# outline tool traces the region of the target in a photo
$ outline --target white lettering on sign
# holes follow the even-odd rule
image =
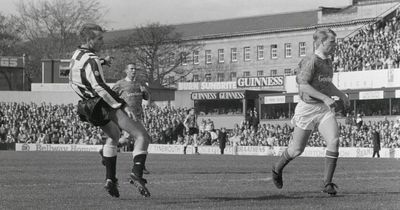
[[[192,93],[191,96],[192,100],[214,100],[218,99],[218,97],[217,92],[194,92],[196,93]]]
[[[0,66],[3,67],[17,67],[18,65],[18,59],[14,57],[0,57]]]
[[[244,92],[193,92],[191,95],[191,99],[194,100],[216,100],[220,99],[224,100],[231,99],[241,99],[245,98],[245,96]]]
[[[245,97],[243,92],[220,92],[219,95],[219,99],[243,99]]]
[[[231,81],[229,82],[179,82],[178,85],[178,90],[233,90],[237,88],[236,81]]]
[[[282,104],[286,102],[285,97],[286,96],[265,96],[264,99],[264,104]]]
[[[268,76],[264,77],[243,77],[237,78],[237,87],[268,87],[283,86],[284,84],[284,76]]]
[[[361,100],[378,99],[383,99],[384,97],[384,91],[366,91],[362,92],[359,92],[359,99]]]
[[[198,82],[179,82],[178,85],[178,90],[198,90],[201,88],[199,88],[200,86]]]
[[[204,82],[200,83],[200,89],[203,90],[214,90],[231,89],[236,89],[236,82]]]
[[[55,152],[62,151],[83,152],[97,152],[101,147],[101,145],[91,145],[65,144],[21,144],[17,143],[16,146],[16,151],[57,151]]]

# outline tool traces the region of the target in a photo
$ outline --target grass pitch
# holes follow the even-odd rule
[[[127,153],[118,154],[118,174],[121,198],[112,198],[103,190],[105,170],[97,153],[61,152],[24,152],[0,151],[0,209],[142,209],[302,209],[400,209],[400,159],[363,159],[343,158],[339,159],[334,181],[339,187],[337,196],[332,197],[319,191],[323,176],[324,158],[297,158],[284,170],[284,186],[282,190],[276,189],[271,180],[271,167],[277,157],[244,156],[196,155],[149,155],[147,165],[152,174],[145,176],[149,182],[148,187],[152,195],[149,199],[141,197],[127,180],[131,166],[131,155]]]

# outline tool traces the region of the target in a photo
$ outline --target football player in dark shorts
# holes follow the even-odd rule
[[[313,36],[315,48],[315,52],[301,60],[297,73],[296,80],[298,84],[300,100],[295,109],[295,113],[292,119],[292,123],[296,126],[288,147],[273,167],[272,172],[273,181],[276,187],[281,189],[283,185],[282,173],[285,166],[293,159],[302,154],[312,131],[317,127],[327,144],[326,148],[325,163],[324,179],[322,183],[322,192],[332,195],[336,195],[336,190],[337,186],[332,181],[339,153],[338,125],[335,115],[335,110],[337,103],[330,97],[337,96],[344,102],[345,109],[351,105],[347,95],[336,88],[332,81],[333,73],[331,57],[336,47],[336,33],[330,29],[324,28],[317,30]]]
[[[79,35],[81,40],[81,44],[78,49],[74,52],[71,61],[69,79],[71,88],[81,97],[77,107],[78,114],[81,120],[100,127],[108,137],[103,148],[104,161],[106,168],[106,183],[104,187],[109,194],[114,197],[119,197],[118,182],[116,175],[117,147],[121,129],[127,131],[130,135],[134,137],[136,143],[133,154],[133,166],[130,175],[130,181],[137,189],[142,196],[149,197],[150,193],[146,187],[147,180],[143,178],[143,167],[145,164],[150,137],[142,124],[133,120],[129,116],[130,112],[125,103],[105,82],[103,73],[102,64],[108,64],[109,59],[101,59],[95,54],[100,50],[103,45],[103,33],[105,32],[99,25],[93,24],[85,24],[81,27]]]
[[[195,154],[199,154],[198,150],[197,137],[199,133],[199,131],[197,123],[197,119],[194,108],[192,108],[187,111],[187,115],[183,123],[186,129],[186,136],[184,148],[184,154],[186,154],[187,146],[190,142],[190,138],[192,137],[194,148],[195,146]]]

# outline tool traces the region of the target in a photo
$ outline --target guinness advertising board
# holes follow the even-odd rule
[[[242,91],[224,91],[222,92],[192,92],[191,95],[191,99],[194,100],[223,100],[238,99],[242,99],[245,97],[245,93]]]
[[[240,88],[267,88],[284,87],[284,76],[261,76],[257,77],[238,77],[237,80],[237,87]]]

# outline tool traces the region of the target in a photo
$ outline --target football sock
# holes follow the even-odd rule
[[[143,176],[143,170],[145,167],[145,163],[147,155],[148,154],[137,154],[139,155],[135,155],[133,159],[134,165],[133,163],[132,173],[133,173],[140,178],[144,177]]]
[[[332,181],[333,176],[337,163],[337,161],[339,154],[338,152],[332,152],[327,150],[326,152],[325,161],[325,172],[324,183],[331,183]]]
[[[112,145],[104,145],[103,152],[104,160],[106,168],[106,179],[111,179],[112,181],[116,181],[116,170],[117,152],[117,147]]]
[[[294,159],[288,154],[288,150],[286,149],[282,154],[278,161],[275,165],[275,171],[279,173],[282,173],[284,167],[292,160]]]
[[[184,146],[184,148],[183,153],[186,154],[186,152],[187,146]]]

